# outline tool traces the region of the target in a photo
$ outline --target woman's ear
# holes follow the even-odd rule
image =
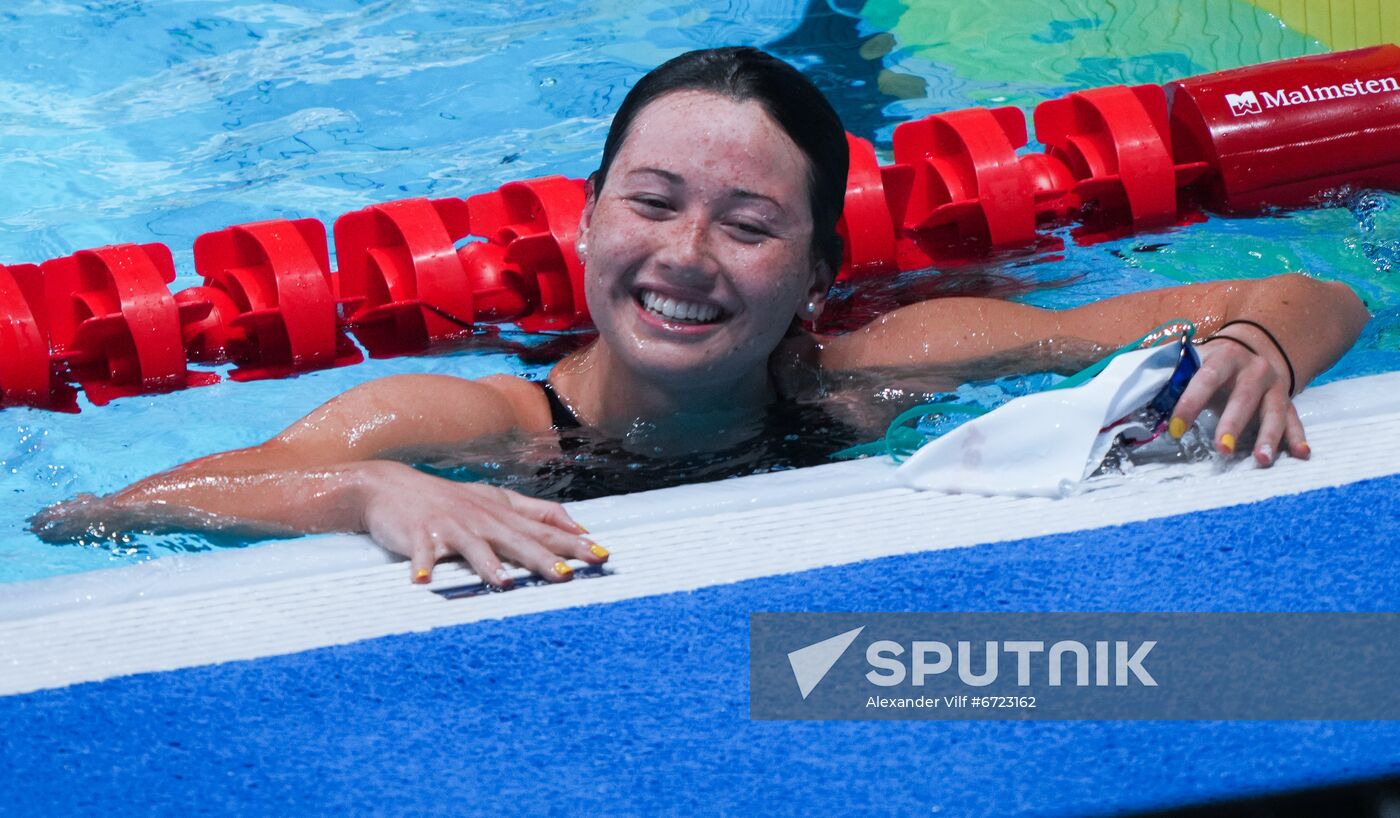
[[[590,175],[585,181],[585,203],[580,217],[579,230],[580,235],[583,235],[588,229],[591,219],[592,213],[597,201],[597,190],[595,184],[596,173]]]
[[[803,321],[813,322],[819,317],[825,306],[828,292],[834,281],[834,273],[825,261],[818,261],[814,263],[813,274],[813,282],[807,294],[808,298],[799,313]]]
[[[587,235],[596,201],[594,177],[590,176],[585,183],[586,200],[580,218],[578,229],[578,235],[575,246],[576,255],[580,263],[586,264],[587,256]]]

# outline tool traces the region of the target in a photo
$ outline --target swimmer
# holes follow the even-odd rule
[[[1075,371],[1168,320],[1188,319],[1198,326],[1202,367],[1177,405],[1170,427],[1178,438],[1208,405],[1220,410],[1214,445],[1227,456],[1251,438],[1253,459],[1267,467],[1283,452],[1305,459],[1310,451],[1291,397],[1353,344],[1370,315],[1349,287],[1296,274],[1134,293],[1059,312],[987,298],[947,297],[901,307],[848,334],[827,337],[807,330],[821,315],[842,254],[836,227],[843,206],[848,160],[843,124],[820,91],[794,68],[754,48],[729,48],[685,53],[654,70],[632,88],[612,122],[598,170],[589,179],[578,250],[585,263],[586,295],[598,338],[553,366],[544,384],[504,374],[475,380],[436,375],[401,375],[370,381],[337,396],[261,445],[198,458],[101,498],[85,495],[36,514],[33,529],[46,539],[71,537],[96,524],[108,529],[235,528],[275,534],[364,532],[389,551],[408,557],[413,581],[428,582],[436,561],[459,556],[485,581],[500,588],[511,584],[502,562],[514,563],[556,582],[571,578],[568,558],[599,565],[609,556],[559,505],[489,485],[449,481],[411,467],[447,450],[508,433],[551,434],[576,423],[619,438],[639,424],[654,428],[672,449],[733,445],[723,432],[818,383],[877,368],[923,369],[961,380],[1027,371]]]

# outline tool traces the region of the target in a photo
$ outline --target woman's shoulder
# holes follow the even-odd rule
[[[547,429],[550,425],[548,402],[538,383],[514,375],[493,375],[476,379],[469,379],[448,375],[423,373],[388,376],[361,384],[350,392],[358,392],[357,401],[425,420],[444,422],[460,419],[474,426],[486,418],[494,419],[493,426],[512,427],[527,431]]]

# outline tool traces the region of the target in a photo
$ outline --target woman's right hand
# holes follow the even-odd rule
[[[530,498],[509,490],[476,483],[459,483],[420,472],[399,462],[379,460],[365,462],[361,526],[383,548],[409,558],[413,581],[423,583],[430,581],[433,564],[443,558],[458,555],[486,582],[497,588],[508,588],[512,583],[502,564],[504,559],[554,582],[570,580],[573,572],[564,560],[574,558],[596,565],[607,561],[608,551],[585,537],[585,530],[557,503]]]

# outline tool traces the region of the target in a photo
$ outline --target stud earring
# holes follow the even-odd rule
[[[815,317],[818,308],[815,300],[809,300],[806,305],[806,313],[810,316]]]
[[[587,243],[585,237],[581,234],[576,242],[576,252],[578,259],[582,262],[586,259],[587,249]]]

